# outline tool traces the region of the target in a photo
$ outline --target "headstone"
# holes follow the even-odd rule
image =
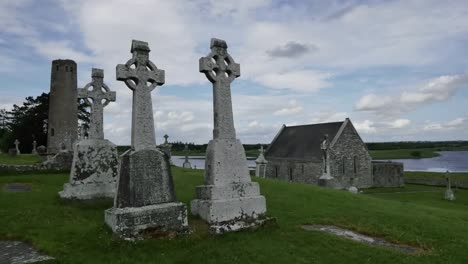
[[[333,187],[334,182],[335,180],[331,175],[330,171],[329,152],[330,143],[328,137],[328,135],[325,135],[323,139],[320,148],[321,146],[322,158],[322,174],[319,178],[318,180],[318,184],[319,186],[328,187]]]
[[[67,151],[72,152],[73,150],[73,145],[77,138],[78,125],[77,88],[77,64],[72,60],[52,60],[51,75],[51,84],[49,102],[48,128],[47,141],[48,153],[59,153],[62,149],[62,143]]]
[[[15,148],[9,148],[8,150],[8,154],[11,156],[16,156],[17,154],[17,149]]]
[[[348,191],[355,194],[359,193],[359,190],[356,188],[358,187],[352,186],[348,188]]]
[[[186,155],[185,154],[185,159],[183,164],[183,168],[186,168],[191,169],[192,167],[188,157],[188,144],[185,144],[185,146],[184,150]]]
[[[454,193],[451,187],[451,180],[450,173],[448,170],[446,173],[447,188],[445,192],[444,199],[447,200],[452,201],[456,200]]]
[[[158,85],[164,85],[164,71],[159,69],[149,59],[150,49],[147,42],[133,40],[131,50],[133,56],[126,64],[117,65],[116,72],[117,80],[124,82],[133,92],[131,149],[122,154],[117,191],[114,202],[114,207],[105,211],[105,222],[115,233],[125,238],[132,238],[139,235],[146,230],[162,232],[179,232],[184,233],[188,231],[187,209],[185,205],[176,200],[169,160],[156,146],[151,92]]]
[[[163,152],[167,155],[170,162],[172,164],[171,158],[172,158],[171,150],[172,148],[172,144],[169,143],[167,139],[170,137],[166,134],[164,136],[165,140],[164,143],[158,146]]]
[[[47,161],[48,157],[47,152],[47,148],[43,145],[37,147],[37,152],[43,162],[46,161]]]
[[[32,144],[33,148],[32,147],[32,152],[30,153],[34,154],[38,154],[37,149],[37,141],[34,140]]]
[[[20,150],[19,149],[19,145],[20,143],[18,139],[17,138],[14,142],[15,147],[16,151],[17,156],[18,155],[21,154]]]
[[[104,197],[108,197],[113,198],[115,194],[118,171],[119,160],[117,146],[108,140],[104,139],[103,126],[103,109],[110,102],[115,101],[116,97],[115,92],[110,91],[109,87],[103,82],[104,74],[103,70],[92,68],[92,81],[83,88],[78,89],[78,97],[86,100],[90,99],[90,119],[88,137],[80,140],[74,145],[74,150],[69,182],[65,184],[63,191],[59,192],[60,197],[66,199],[90,199]]]
[[[264,154],[264,150],[263,146],[261,146],[259,155],[255,162],[256,163],[256,167],[255,176],[265,178],[266,172],[266,168],[268,161],[265,159]]]
[[[200,72],[204,73],[213,86],[214,114],[214,122],[213,139],[209,142],[206,153],[205,174],[204,185],[196,187],[196,199],[191,202],[192,213],[199,216],[210,225],[210,233],[221,233],[233,231],[260,225],[266,221],[266,200],[260,193],[259,184],[251,181],[244,149],[239,139],[236,139],[233,117],[230,83],[236,78],[240,76],[240,67],[227,52],[227,46],[226,41],[212,38],[211,43],[211,52],[205,57],[199,58]]]

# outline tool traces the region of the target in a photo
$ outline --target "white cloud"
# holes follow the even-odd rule
[[[407,119],[398,119],[391,122],[389,123],[389,127],[395,129],[399,129],[407,127],[410,125],[411,121]]]
[[[334,122],[343,121],[349,116],[347,112],[317,112],[313,114],[312,123],[319,123]]]
[[[365,120],[362,122],[354,122],[353,124],[356,129],[359,133],[370,134],[370,133],[374,133],[377,131],[375,127],[374,126],[374,122],[369,120]]]
[[[444,123],[436,122],[428,122],[424,125],[423,130],[428,131],[444,131],[458,129],[466,128],[468,125],[468,117],[460,117]]]
[[[330,73],[319,72],[311,70],[298,70],[300,71],[279,72],[264,74],[254,79],[261,84],[274,89],[287,89],[298,92],[316,92],[323,88],[330,86],[329,80],[331,77]]]
[[[412,111],[418,108],[435,102],[446,101],[450,99],[461,89],[468,86],[468,73],[465,74],[440,76],[427,81],[418,87],[404,91],[398,96],[381,95],[371,94],[365,95],[359,99],[355,106],[356,111],[366,111],[373,112],[380,115],[393,115],[402,113]]]
[[[390,96],[386,96],[371,94],[369,94],[364,96],[356,103],[355,108],[356,110],[361,111],[370,111],[381,110],[385,109],[389,107],[393,100]]]
[[[284,108],[281,108],[281,109],[274,112],[273,115],[278,116],[285,116],[298,114],[302,112],[303,111],[303,107],[299,105],[298,104],[296,100],[290,100],[288,106]]]

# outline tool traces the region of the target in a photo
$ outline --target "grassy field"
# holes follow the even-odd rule
[[[370,150],[370,153],[373,159],[405,159],[426,158],[430,158],[439,156],[438,151],[464,151],[468,150],[468,148],[463,146],[464,147],[450,147],[428,148],[424,148],[402,149],[380,150]]]
[[[103,221],[103,211],[112,205],[111,199],[85,202],[59,200],[57,193],[69,176],[65,174],[49,174],[45,175],[21,175],[0,177],[0,185],[12,182],[23,182],[31,185],[34,191],[27,193],[10,193],[0,192],[0,239],[19,239],[30,242],[41,250],[57,259],[56,263],[468,263],[468,239],[468,191],[457,191],[457,201],[451,203],[442,200],[443,190],[438,188],[419,186],[391,189],[373,189],[363,195],[354,195],[347,192],[320,188],[315,186],[264,179],[257,179],[260,183],[262,192],[267,198],[268,214],[277,218],[278,226],[269,226],[253,232],[243,232],[214,236],[206,234],[206,225],[200,220],[190,216],[189,223],[193,231],[192,235],[171,239],[160,239],[132,242],[122,241],[114,237]],[[360,232],[385,238],[391,241],[422,247],[427,251],[420,255],[407,255],[376,247],[369,246],[316,231],[306,231],[299,228],[303,224],[332,224],[353,229]],[[194,196],[195,186],[202,184],[202,170],[187,170],[173,167],[173,172],[178,199],[187,204]]]
[[[41,162],[41,158],[37,155],[31,154],[22,154],[15,156],[11,156],[7,154],[0,154],[0,164],[17,165],[25,165],[37,163]]]
[[[205,156],[205,152],[204,151],[190,150],[188,153],[189,156]],[[251,157],[256,157],[259,155],[259,151],[257,150],[248,150],[244,152],[246,152],[246,156]],[[175,156],[185,156],[186,154],[186,152],[182,151],[172,151],[171,154]]]

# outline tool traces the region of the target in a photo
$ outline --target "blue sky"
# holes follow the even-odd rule
[[[241,76],[232,83],[232,92],[235,124],[238,137],[245,143],[269,143],[282,125],[295,125],[351,119],[365,141],[436,140],[468,140],[468,61],[465,50],[468,39],[468,4],[464,1],[279,1],[257,0],[224,1],[204,0],[184,1],[70,0],[5,0],[0,2],[0,108],[10,108],[12,104],[22,102],[24,97],[48,91],[50,84],[50,64],[53,59],[74,59],[78,64],[78,86],[83,88],[90,80],[91,67],[105,69],[105,81],[111,89],[117,92],[117,101],[105,108],[105,136],[118,144],[130,144],[131,92],[124,84],[115,80],[115,65],[126,62],[131,56],[129,51],[132,38],[147,41],[152,49],[150,57],[157,66],[166,71],[166,84],[153,91],[153,105],[158,143],[167,132],[172,140],[206,143],[212,136],[212,88],[207,79],[198,72],[198,59],[209,53],[210,38],[215,37],[227,40],[231,56],[241,65]]]

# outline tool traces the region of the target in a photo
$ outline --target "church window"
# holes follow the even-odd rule
[[[357,170],[358,163],[357,165],[358,162],[358,160],[357,156],[354,156],[353,165],[354,169],[353,167],[354,171],[354,174],[358,174],[357,173],[358,168]]]
[[[290,167],[289,170],[289,181],[293,181],[293,168]]]
[[[55,131],[54,128],[51,128],[51,136],[54,136],[55,132],[54,134]]]
[[[342,160],[342,174],[345,175],[345,169],[346,163],[346,159],[343,155]]]
[[[278,178],[278,166],[275,166],[275,177]]]

